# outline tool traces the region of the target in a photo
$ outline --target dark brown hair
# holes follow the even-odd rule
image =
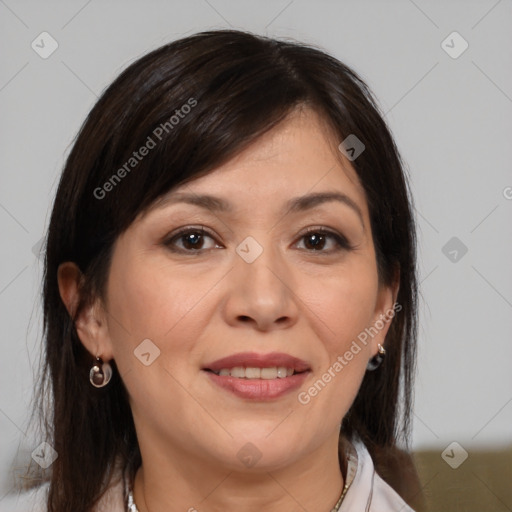
[[[380,280],[389,285],[399,269],[399,290],[397,301],[402,308],[392,321],[386,340],[387,358],[379,370],[366,373],[355,401],[343,420],[342,431],[349,439],[359,435],[369,449],[382,475],[399,490],[400,464],[390,474],[381,453],[392,453],[400,443],[407,448],[411,413],[417,319],[416,242],[411,200],[403,165],[392,136],[366,83],[353,71],[323,50],[300,43],[269,38],[232,30],[202,32],[162,46],[134,62],[106,89],[84,122],[67,159],[57,191],[47,235],[43,297],[44,313],[45,360],[41,375],[41,403],[46,405],[48,439],[59,455],[51,467],[48,512],[89,511],[103,493],[117,459],[133,471],[141,462],[135,429],[125,387],[112,360],[114,375],[108,386],[99,390],[90,385],[88,372],[95,359],[81,344],[72,319],[58,293],[57,270],[60,263],[73,260],[83,273],[80,308],[104,296],[114,242],[136,218],[171,188],[214,170],[286,118],[298,106],[312,107],[332,128],[341,142],[352,133],[365,144],[365,151],[352,163],[367,196]],[[112,177],[163,124],[157,145],[118,180]],[[170,118],[186,111],[176,123]]]

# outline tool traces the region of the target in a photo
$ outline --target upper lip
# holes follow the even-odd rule
[[[245,352],[235,354],[219,359],[207,364],[202,368],[205,370],[219,371],[222,369],[230,369],[236,367],[250,367],[259,368],[282,367],[290,368],[298,372],[308,371],[310,368],[309,364],[305,361],[293,356],[283,353],[276,352],[265,354],[260,354],[252,352]]]

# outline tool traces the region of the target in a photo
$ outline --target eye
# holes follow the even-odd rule
[[[169,237],[164,243],[171,251],[192,254],[199,254],[203,251],[216,248],[222,248],[222,246],[215,244],[215,240],[213,236],[202,227],[197,228],[191,227],[186,227]],[[308,252],[331,253],[343,250],[350,250],[352,247],[344,236],[336,232],[328,230],[324,228],[311,228],[301,236],[301,241],[305,240],[305,248]],[[211,241],[209,248],[206,243],[207,239]]]
[[[352,247],[344,236],[338,233],[327,230],[324,228],[311,228],[301,236],[301,240],[305,240],[306,249],[310,252],[320,252],[327,253],[336,252],[342,250],[350,250]],[[330,242],[331,249],[324,250],[326,245],[329,245],[329,240]]]
[[[175,252],[187,252],[189,253],[198,252],[205,250],[212,249],[219,246],[215,246],[205,247],[205,240],[208,239],[214,241],[214,239],[203,227],[195,228],[187,227],[172,236],[163,243]],[[177,243],[181,241],[181,246]]]

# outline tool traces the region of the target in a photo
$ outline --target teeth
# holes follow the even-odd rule
[[[261,371],[261,378],[266,380],[275,379],[278,377],[278,372],[276,367],[271,367],[273,368],[262,368]]]
[[[242,367],[235,367],[231,369],[230,375],[233,377],[241,378],[245,377],[245,369]]]
[[[287,375],[287,369],[283,367],[279,367],[276,369],[277,377],[280,378],[285,378]]]
[[[245,369],[245,374],[244,376],[249,379],[259,379],[261,376],[261,368],[252,368],[250,367]]]
[[[223,376],[230,376],[238,378],[255,379],[262,379],[269,380],[279,378],[285,378],[294,374],[294,370],[292,368],[280,367],[258,368],[254,367],[234,367],[230,369],[226,368],[213,372],[218,375]]]

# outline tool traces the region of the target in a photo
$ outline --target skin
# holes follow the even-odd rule
[[[300,404],[296,396],[317,381],[362,332],[393,307],[398,288],[379,284],[374,246],[365,194],[349,161],[336,149],[339,142],[313,110],[300,109],[223,166],[172,191],[221,196],[233,204],[233,212],[218,212],[185,203],[165,203],[140,216],[116,241],[105,297],[81,312],[76,321],[78,336],[92,355],[115,360],[129,394],[143,461],[135,479],[134,496],[140,512],[255,510],[276,511],[328,511],[336,503],[343,486],[337,451],[340,423],[355,398],[370,360],[384,340],[390,321],[367,344],[307,405]],[[267,402],[242,399],[214,385],[201,369],[208,362],[243,351],[287,353],[307,361],[312,368],[302,388]],[[348,195],[360,210],[363,219],[347,204],[329,201],[302,212],[282,213],[283,204],[290,198],[321,191],[335,191]],[[78,301],[79,270],[68,261],[59,267],[59,285],[62,299],[72,313]],[[338,247],[335,238],[328,237],[316,247],[311,236],[303,235],[307,227],[321,227],[345,236],[353,249]],[[133,350],[147,337],[160,349],[160,356],[146,367],[134,355]],[[250,265],[234,249],[249,235],[261,245],[263,253]],[[206,228],[211,234],[194,246],[188,237],[175,238],[172,245],[165,245],[181,227]],[[253,467],[245,467],[236,454],[249,441],[262,456]]]

